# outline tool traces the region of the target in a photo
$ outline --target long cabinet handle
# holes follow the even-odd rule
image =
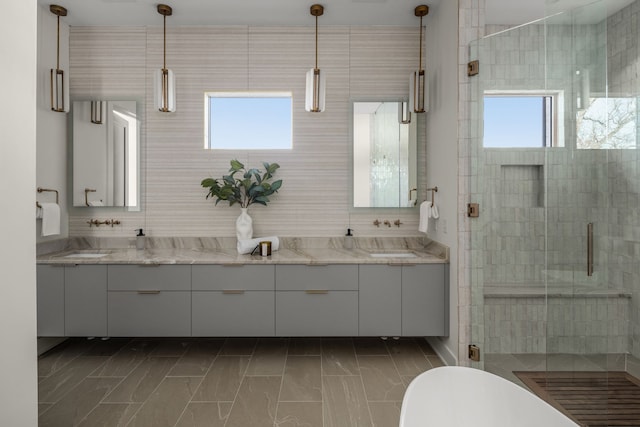
[[[593,246],[593,223],[588,223],[587,226],[587,275],[592,277],[594,269],[593,260],[594,255]]]
[[[244,294],[245,292],[245,290],[223,290],[222,293],[225,294]]]
[[[305,293],[310,294],[327,294],[330,292],[327,290],[306,290]]]
[[[161,291],[159,290],[140,290],[136,292],[141,295],[156,295],[161,293]]]

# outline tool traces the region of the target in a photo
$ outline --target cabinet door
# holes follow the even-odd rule
[[[276,336],[358,336],[358,291],[323,291],[319,294],[314,291],[276,291]]]
[[[41,337],[63,337],[65,333],[64,328],[64,269],[62,265],[37,265],[37,335]]]
[[[359,275],[359,336],[400,336],[402,332],[401,322],[402,318],[402,285],[402,270],[400,266],[378,265],[361,265]]]
[[[120,291],[109,291],[108,296],[108,336],[129,336],[136,337],[140,336],[157,337],[182,337],[191,335],[191,293],[183,291],[138,291],[134,292]]]
[[[273,291],[233,291],[229,292],[211,291],[192,291],[192,336],[275,336],[275,299]]]
[[[447,328],[448,304],[445,282],[445,264],[430,264],[426,265],[402,266],[402,336],[444,336],[448,334]]]
[[[67,265],[65,269],[65,336],[107,336],[107,265]]]

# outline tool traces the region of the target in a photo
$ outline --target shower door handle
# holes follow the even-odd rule
[[[588,223],[587,226],[587,274],[589,277],[593,275],[593,223]]]

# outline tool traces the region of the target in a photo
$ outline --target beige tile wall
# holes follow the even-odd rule
[[[383,213],[354,213],[349,210],[349,192],[350,100],[395,99],[408,95],[408,75],[417,63],[418,41],[415,28],[383,27],[321,27],[319,37],[319,66],[327,74],[327,109],[322,115],[304,112],[305,73],[314,62],[313,27],[235,27],[167,27],[167,65],[176,73],[177,111],[171,114],[155,112],[152,105],[152,71],[162,65],[162,28],[155,27],[73,27],[70,36],[71,97],[75,99],[132,97],[145,102],[143,122],[143,208],[141,212],[122,212],[105,209],[75,209],[70,216],[70,236],[133,236],[135,228],[144,227],[151,236],[233,236],[238,209],[207,201],[199,182],[207,176],[222,176],[233,157],[254,167],[264,161],[280,163],[279,176],[285,184],[268,207],[252,206],[248,212],[254,217],[254,235],[342,236],[350,223],[358,236],[417,236],[417,212],[394,210]],[[289,90],[293,92],[293,149],[289,151],[204,151],[204,91],[247,90]],[[425,129],[423,119],[419,131],[419,177],[425,177]],[[116,218],[122,220],[121,226],[89,228],[86,221],[91,218]],[[376,218],[403,221],[400,228],[374,227],[372,221]],[[425,183],[420,181],[421,199],[425,197]],[[247,125],[252,124],[248,113]]]

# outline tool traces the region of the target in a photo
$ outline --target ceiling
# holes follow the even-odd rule
[[[68,9],[68,15],[63,21],[73,26],[101,26],[162,25],[162,17],[156,10],[157,3],[164,2],[173,8],[173,15],[167,18],[167,26],[194,25],[252,25],[275,26],[299,26],[314,25],[315,19],[309,12],[314,0],[306,2],[299,0],[38,0],[38,4],[47,5],[54,2]],[[419,21],[414,14],[415,7],[422,4],[432,7],[445,0],[318,0],[325,7],[324,15],[319,18],[319,25],[368,25],[417,26]]]
[[[69,13],[63,21],[73,26],[150,26],[162,24],[162,16],[157,13],[156,6],[161,1],[173,6],[173,15],[167,19],[167,26],[194,25],[231,25],[298,26],[313,25],[314,19],[309,10],[314,1],[320,1],[325,8],[324,14],[319,20],[319,25],[374,25],[407,26],[417,25],[414,9],[417,5],[426,4],[433,9],[426,19],[426,25],[433,17],[439,3],[452,0],[311,0],[307,2],[296,0],[38,0],[38,3],[45,6],[54,2],[67,8]],[[609,15],[634,1],[633,0],[486,0],[486,23],[517,25],[533,21],[558,12],[584,6],[580,21],[593,23],[601,21],[603,11]],[[595,1],[599,7],[587,6]]]

